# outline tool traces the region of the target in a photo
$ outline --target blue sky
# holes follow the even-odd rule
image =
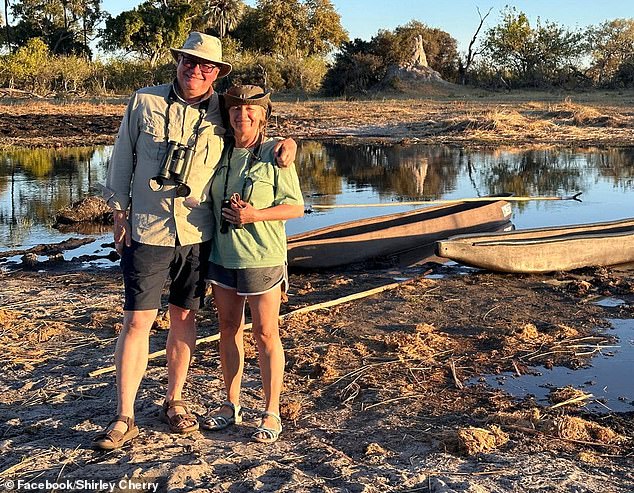
[[[431,1],[417,0],[332,0],[342,20],[343,27],[348,31],[350,38],[360,38],[368,41],[380,29],[393,29],[414,19],[422,22],[428,26],[446,31],[458,41],[459,51],[466,51],[468,44],[479,21],[477,6],[484,15],[491,6],[493,10],[484,28],[498,24],[500,10],[506,5],[512,5],[529,16],[530,21],[534,23],[537,17],[573,28],[599,24],[606,20],[634,17],[634,7],[631,0],[525,0],[521,1],[503,0],[437,0]],[[103,0],[102,8],[114,15],[124,10],[128,10],[142,2],[134,0]],[[246,0],[248,4],[254,5],[256,1]]]

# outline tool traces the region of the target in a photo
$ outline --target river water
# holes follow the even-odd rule
[[[391,203],[394,207],[373,207],[321,210],[288,222],[287,233],[292,234],[348,220],[409,210],[413,207],[398,204],[404,201],[438,200],[480,196],[510,191],[518,196],[568,196],[580,191],[583,202],[567,201],[535,201],[513,204],[513,223],[518,228],[534,227],[618,219],[634,216],[634,148],[617,149],[515,150],[511,149],[469,150],[445,146],[410,145],[351,145],[303,141],[299,145],[298,169],[307,207],[314,205]],[[78,234],[61,232],[51,227],[57,210],[87,195],[99,193],[98,184],[103,182],[111,147],[61,149],[19,149],[0,153],[0,251],[62,241]],[[106,240],[108,235],[103,233],[96,238]]]

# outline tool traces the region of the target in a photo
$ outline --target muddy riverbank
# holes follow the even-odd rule
[[[244,424],[219,433],[198,432],[186,437],[173,435],[157,416],[166,383],[165,357],[152,358],[139,394],[136,418],[142,434],[123,449],[107,453],[91,450],[91,437],[115,415],[114,375],[110,370],[92,377],[91,372],[110,367],[121,320],[122,284],[118,268],[93,269],[62,261],[0,272],[0,342],[5,354],[0,393],[0,491],[8,481],[100,481],[116,483],[128,478],[159,484],[159,491],[336,493],[429,492],[633,492],[634,412],[589,411],[585,404],[597,399],[578,388],[554,388],[546,404],[529,395],[515,398],[482,380],[486,375],[532,375],[556,367],[577,368],[591,363],[593,357],[632,342],[614,339],[609,320],[634,318],[634,269],[590,269],[536,276],[496,274],[430,262],[407,269],[386,261],[321,272],[291,272],[289,299],[283,307],[282,337],[287,359],[283,406],[284,431],[279,441],[269,447],[249,440],[262,400],[254,342],[247,336],[244,405],[248,412]],[[465,97],[436,94],[435,99],[354,101],[305,101],[276,103],[273,132],[297,137],[440,143],[473,146],[630,146],[634,144],[633,95],[577,95]],[[113,143],[125,101],[69,104],[31,101],[0,105],[0,145],[61,147]],[[199,415],[223,401],[217,342],[209,340],[198,345],[184,394]],[[295,310],[384,286],[385,290],[328,308],[293,314]],[[214,335],[218,326],[210,299],[198,317],[200,338]],[[151,351],[164,349],[168,322],[161,313],[152,332]],[[596,304],[603,297],[621,301],[614,304]],[[618,399],[634,401],[634,391]]]

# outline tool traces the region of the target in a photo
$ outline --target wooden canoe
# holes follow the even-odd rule
[[[537,273],[569,270],[591,266],[606,266],[634,262],[634,217],[615,221],[519,230],[486,234],[471,234],[455,236],[437,243],[437,255],[468,265],[499,272],[524,273]]]
[[[290,266],[305,268],[328,268],[397,254],[427,245],[456,234],[496,229],[510,220],[511,208],[509,202],[492,197],[491,201],[473,202],[466,203],[461,202],[342,223],[288,237],[288,261]]]

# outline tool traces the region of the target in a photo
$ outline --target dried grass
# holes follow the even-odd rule
[[[554,419],[544,421],[542,429],[560,438],[566,439],[596,442],[606,444],[616,444],[624,442],[627,438],[608,428],[582,418],[565,415]]]
[[[441,335],[434,333],[434,327],[427,324],[417,324],[410,327],[411,333],[401,331],[386,335],[385,342],[389,349],[398,353],[401,358],[412,358],[420,360],[427,360],[433,356],[440,348],[445,348],[449,341],[445,335]]]
[[[503,431],[499,426],[491,425],[488,429],[472,427],[461,428],[457,430],[458,451],[470,456],[476,454],[490,451],[500,447],[507,443],[509,439],[509,435]]]
[[[550,105],[544,115],[547,118],[551,118],[557,120],[564,120],[575,126],[584,127],[594,126],[595,127],[616,127],[623,126],[623,120],[615,115],[607,115],[592,106],[583,105],[574,103],[568,99],[561,103]]]
[[[552,404],[556,404],[564,402],[571,400],[575,400],[568,405],[580,407],[586,404],[585,400],[586,394],[582,391],[570,386],[560,388],[552,389],[549,395],[549,400]],[[582,399],[580,400],[576,400],[574,399]]]
[[[491,417],[492,422],[504,425],[511,425],[531,429],[536,428],[541,419],[541,411],[537,408],[533,408],[529,409],[512,412],[498,412]]]

